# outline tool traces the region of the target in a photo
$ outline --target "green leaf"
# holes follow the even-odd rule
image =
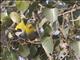
[[[50,8],[52,9],[47,8],[42,11],[44,11],[43,15],[47,18],[48,22],[49,20],[52,24],[59,19],[57,19],[58,17],[58,9],[56,8]]]
[[[29,5],[29,1],[21,0],[23,1],[16,1],[16,5],[17,9],[23,12],[27,9],[28,9]]]
[[[2,29],[7,28],[12,24],[12,22],[9,16],[4,16],[2,13],[1,16],[1,20],[2,26],[1,24],[2,27],[0,28],[4,28]]]
[[[51,31],[51,26],[50,28],[49,23],[48,25],[47,23],[43,25],[44,31],[44,36],[42,37],[49,36],[49,34]]]
[[[30,51],[31,57],[35,57],[35,56],[37,52],[37,47],[33,45],[30,46]]]
[[[26,11],[25,13],[26,17],[31,17],[32,16],[32,12],[36,10],[38,10],[39,6],[38,7],[38,2],[37,1],[33,2],[32,4],[30,4],[28,8],[29,10],[28,14],[26,16]]]
[[[21,20],[20,15],[16,12],[11,12],[10,15],[10,17],[14,23],[19,23]]]
[[[2,12],[0,16],[1,20],[2,24],[4,22],[6,17],[8,16],[7,13],[8,12],[4,12],[3,13]]]
[[[8,58],[8,60],[17,60],[17,57],[15,53],[11,52]]]
[[[53,39],[52,41],[51,37],[47,37],[43,38],[42,42],[42,46],[47,54],[51,54],[50,53],[52,54],[53,50]]]
[[[33,60],[41,60],[40,57],[40,55],[36,56]]]
[[[74,42],[70,43],[71,48],[75,51],[74,52],[77,56],[78,58],[80,55],[80,41],[72,41]]]
[[[29,50],[28,46],[20,46],[20,48],[19,52],[21,56],[26,57],[30,54],[30,50]]]
[[[80,20],[75,22],[75,27],[79,27],[80,29]]]
[[[39,24],[39,27],[42,27],[47,21],[46,17],[45,19],[44,17]]]
[[[3,48],[3,51],[2,60],[17,60],[17,54],[16,53],[12,51],[8,51],[8,49],[7,48]]]

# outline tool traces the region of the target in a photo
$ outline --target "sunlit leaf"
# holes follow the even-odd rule
[[[44,39],[43,37],[42,44],[42,45],[46,53],[49,54],[53,52],[53,42],[51,38],[52,37],[45,37]]]
[[[49,21],[52,23],[53,23],[57,20],[59,19],[57,19],[58,15],[58,9],[56,8],[50,8],[52,9],[47,8],[45,9],[44,10],[44,15],[48,20]]]
[[[19,14],[15,12],[11,12],[10,17],[14,23],[19,23],[21,19]]]
[[[39,22],[39,27],[42,27],[47,21],[46,17],[45,19],[44,17],[40,23]]]
[[[17,9],[23,12],[27,9],[29,5],[29,1],[21,0],[22,1],[18,1],[20,0],[16,1],[16,5]]]

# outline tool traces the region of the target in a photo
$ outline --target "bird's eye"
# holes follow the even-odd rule
[[[62,59],[64,57],[61,56],[60,58]]]

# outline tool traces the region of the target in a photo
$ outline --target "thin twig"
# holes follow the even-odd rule
[[[78,8],[73,8],[73,9],[63,13],[59,14],[59,16],[64,15],[68,13],[74,12],[75,11],[79,9],[80,9],[80,6],[76,7]]]

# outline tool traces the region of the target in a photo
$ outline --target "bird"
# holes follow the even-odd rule
[[[38,35],[36,28],[30,23],[26,23],[25,25],[26,20],[24,23],[24,19],[23,21],[22,19],[20,23],[16,25],[15,29],[16,31],[19,30],[25,31],[23,32],[27,35],[25,36],[31,40],[35,39]]]
[[[34,25],[31,24],[27,24],[29,23],[25,24],[23,21],[23,20],[18,24],[17,25],[15,29],[16,30],[20,29],[27,33],[28,34],[32,33],[33,32],[37,30],[32,26]]]

